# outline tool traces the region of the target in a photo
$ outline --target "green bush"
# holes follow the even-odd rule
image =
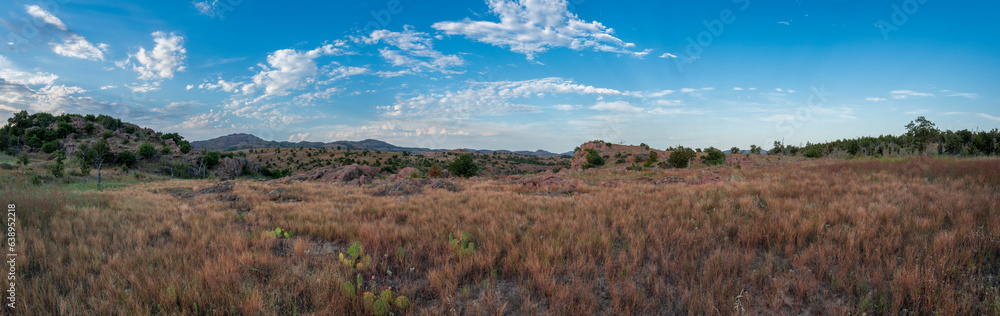
[[[657,163],[658,161],[658,153],[655,151],[650,150],[649,155],[646,160],[644,166],[645,167],[650,167]]]
[[[688,167],[690,160],[695,158],[697,154],[691,149],[680,146],[674,150],[669,157],[668,161],[673,167],[678,168],[684,168]]]
[[[179,145],[179,147],[182,153],[186,154],[189,153],[192,149],[192,147],[188,141],[182,141]]]
[[[52,141],[44,143],[41,148],[44,153],[50,154],[58,150],[59,145],[59,141],[55,140]]]
[[[602,166],[605,164],[604,158],[599,155],[596,150],[592,149],[587,149],[587,153],[585,156],[586,162],[582,168],[587,169]]]
[[[137,161],[136,157],[132,152],[128,150],[124,150],[119,154],[117,158],[119,162],[128,167],[134,166],[134,165]]]
[[[478,172],[479,167],[475,163],[472,154],[462,154],[450,163],[448,165],[448,169],[453,175],[457,176],[466,177],[470,177],[476,175]]]
[[[720,150],[713,147],[710,147],[705,150],[706,156],[701,157],[701,161],[707,165],[719,165],[725,163],[725,154]]]
[[[153,158],[156,154],[156,149],[152,144],[148,142],[143,142],[138,148],[137,153],[140,159],[148,159]]]
[[[820,158],[823,156],[822,155],[818,150],[813,148],[806,151],[804,155],[809,158]]]

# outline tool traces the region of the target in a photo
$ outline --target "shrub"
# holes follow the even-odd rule
[[[678,146],[671,154],[668,161],[672,167],[679,168],[686,168],[689,164],[690,160],[695,158],[696,154],[694,150],[682,146]]]
[[[42,151],[45,153],[50,154],[54,152],[58,149],[60,143],[56,140],[52,140],[54,141],[47,142],[41,146]]]
[[[182,141],[179,145],[179,147],[182,153],[186,154],[189,153],[192,149],[192,147],[188,141]]]
[[[476,175],[478,172],[479,167],[475,163],[471,154],[462,154],[454,160],[448,165],[448,169],[454,176],[468,177]]]
[[[90,122],[87,122],[84,127],[84,130],[86,134],[91,134],[94,132],[95,128],[94,124]]]
[[[605,164],[604,158],[599,155],[595,150],[591,149],[587,149],[587,153],[585,156],[586,162],[583,167],[583,169],[587,169],[602,166]]]
[[[138,148],[137,153],[140,159],[148,159],[153,158],[156,154],[156,150],[152,144],[148,142],[143,142]]]
[[[65,166],[63,161],[64,159],[63,155],[59,155],[56,159],[56,165],[52,166],[50,170],[53,176],[57,178],[60,178],[64,176],[64,172]]]
[[[725,163],[725,155],[722,151],[718,149],[713,147],[709,147],[709,148],[705,150],[706,156],[701,157],[702,162],[707,165],[719,165]]]
[[[820,158],[823,156],[822,155],[817,149],[813,148],[806,151],[804,155],[809,158]]]
[[[128,150],[123,150],[118,156],[118,162],[122,163],[124,166],[128,166],[128,167],[132,166],[137,162],[137,158],[136,157],[132,152]]]
[[[651,150],[645,162],[644,167],[650,167],[657,163],[658,161],[658,152],[654,151]]]

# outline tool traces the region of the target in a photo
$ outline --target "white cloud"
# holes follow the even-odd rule
[[[929,93],[917,92],[909,90],[895,90],[890,92],[891,98],[896,99],[906,99],[912,97],[932,97],[935,95]]]
[[[406,25],[403,32],[396,32],[385,30],[375,30],[368,37],[352,38],[355,42],[369,44],[384,43],[398,49],[393,49],[386,47],[379,50],[380,56],[394,66],[411,68],[405,73],[397,72],[398,75],[423,72],[427,71],[453,74],[462,72],[449,69],[464,65],[464,60],[456,55],[447,55],[433,49],[433,39],[426,33],[414,31],[411,26]]]
[[[542,98],[549,95],[562,94],[591,95],[624,95],[621,91],[584,85],[559,78],[545,78],[521,81],[473,82],[464,90],[425,94],[421,94],[407,98],[398,97],[394,105],[378,107],[385,111],[384,115],[392,117],[446,117],[456,119],[461,119],[475,116],[498,115],[537,112],[538,106],[516,103],[518,99],[537,98]]]
[[[295,97],[295,101],[301,105],[314,105],[314,102],[320,100],[327,100],[336,94],[343,92],[346,89],[337,87],[332,87],[324,90],[310,93],[305,93]]]
[[[192,85],[189,84],[188,86],[187,84],[185,90],[191,90],[196,86]]]
[[[37,5],[26,5],[25,8],[28,14],[36,19],[46,23],[52,25],[60,30],[64,31],[68,31],[67,27],[61,20],[42,8]]]
[[[673,54],[669,53],[663,53],[663,54],[658,57],[661,58],[677,58],[677,56]]]
[[[552,106],[556,109],[562,111],[570,111],[580,107],[578,105],[560,104],[558,105]]]
[[[625,101],[621,101],[605,102],[602,101],[588,108],[593,110],[602,111],[625,112],[641,112],[643,108],[635,107],[630,103]]]
[[[214,83],[208,82],[202,83],[197,86],[199,89],[210,90],[219,90],[231,93],[235,93],[241,91],[241,87],[246,83],[240,82],[230,82],[220,78]]]
[[[158,91],[160,88],[160,82],[154,82],[147,82],[140,85],[126,86],[128,88],[133,92],[146,93],[154,91]]]
[[[152,33],[156,44],[152,51],[147,52],[145,49],[140,47],[139,51],[133,56],[139,64],[132,67],[140,74],[140,79],[150,80],[151,79],[166,79],[173,78],[175,72],[184,71],[186,67],[184,63],[186,56],[186,50],[183,45],[184,43],[184,38],[173,33],[167,34],[161,31]]]
[[[8,60],[4,56],[0,55],[0,78],[2,78],[9,82],[24,85],[28,85],[32,86],[37,85],[51,85],[59,76],[50,73],[40,72],[31,73],[18,70],[13,63]]]
[[[62,43],[49,43],[54,53],[64,56],[74,58],[92,60],[104,60],[104,53],[107,49],[107,44],[100,44],[96,46],[88,41],[82,36],[76,34],[72,34]]]
[[[979,116],[983,117],[987,119],[996,121],[1000,122],[1000,117],[998,117],[990,115],[983,113],[979,113]]]
[[[887,99],[878,97],[869,97],[864,100],[871,102],[882,102],[887,101]]]
[[[707,113],[702,110],[698,110],[675,108],[666,109],[662,108],[656,108],[651,110],[647,111],[647,113],[655,115],[675,115],[698,114],[702,114]]]
[[[327,44],[308,51],[300,51],[293,49],[284,49],[273,52],[267,57],[267,65],[259,65],[263,70],[253,76],[253,83],[244,85],[241,89],[245,93],[251,93],[262,87],[265,92],[263,97],[288,95],[290,91],[304,88],[307,84],[315,81],[318,70],[316,59],[322,56],[337,55],[344,55],[346,43],[339,41],[332,44]]]
[[[661,100],[657,100],[653,101],[654,104],[662,106],[677,106],[684,105],[684,102],[681,100],[671,100],[659,99]]]
[[[740,87],[735,87],[734,86],[733,91],[743,91],[744,89]]]
[[[70,30],[62,20],[37,5],[27,5],[25,8],[26,12],[36,20],[51,26],[57,29],[55,37],[62,37],[61,43],[54,38],[50,45],[53,52],[60,55],[73,58],[92,60],[104,60],[104,53],[108,48],[107,44],[99,44],[95,45],[82,36]]]
[[[838,117],[848,119],[854,120],[859,119],[855,116],[853,116],[845,114],[840,114],[842,115],[838,115]]]
[[[950,97],[962,97],[972,99],[977,99],[980,97],[979,94],[973,93],[957,93],[948,95],[946,96]]]
[[[105,85],[100,87],[99,90],[103,90],[114,89],[118,87],[114,85]]]
[[[778,24],[782,24],[788,26],[786,25],[790,25],[790,22],[786,21],[780,21],[776,23]]]
[[[904,114],[911,115],[915,115],[927,113],[930,111],[926,109],[918,109],[920,110],[916,110],[905,112],[904,113]]]
[[[499,17],[499,22],[464,20],[456,22],[436,22],[431,26],[450,35],[463,35],[470,39],[500,47],[505,47],[512,51],[526,55],[527,59],[532,60],[535,54],[544,52],[552,48],[564,47],[576,50],[589,49],[600,52],[610,52],[642,57],[648,54],[651,50],[637,51],[629,50],[636,46],[614,36],[614,30],[596,21],[586,22],[567,10],[568,4],[566,0],[523,0],[519,3],[507,0],[487,0],[490,10]]]

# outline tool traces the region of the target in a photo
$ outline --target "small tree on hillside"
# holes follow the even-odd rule
[[[734,146],[734,147],[731,148],[730,151],[731,154],[736,154],[740,153],[740,149],[739,148]]]
[[[682,146],[678,146],[671,154],[668,159],[669,164],[676,168],[684,168],[688,167],[690,160],[695,158],[697,154],[696,154],[694,150]]]
[[[753,154],[757,155],[761,154],[761,148],[756,145],[751,145],[750,149],[750,153]]]
[[[137,154],[140,159],[150,159],[155,156],[157,152],[155,148],[152,144],[148,142],[144,142],[138,147]]]
[[[719,149],[713,147],[709,147],[709,148],[705,150],[706,156],[701,157],[702,162],[707,165],[719,165],[725,163],[725,154]]]
[[[478,172],[479,167],[475,163],[472,155],[467,153],[461,155],[447,165],[449,171],[454,175],[464,177],[470,177],[476,175]]]
[[[650,150],[649,155],[646,160],[644,166],[645,167],[650,167],[657,163],[658,159],[658,154],[656,151]]]

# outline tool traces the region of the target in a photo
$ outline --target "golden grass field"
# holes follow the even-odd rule
[[[768,167],[735,169],[730,167],[630,172],[605,169],[570,173],[565,178],[580,182],[571,192],[550,192],[503,179],[457,180],[458,192],[429,188],[419,195],[375,197],[370,188],[317,183],[279,184],[275,181],[153,180],[99,190],[62,185],[31,186],[5,170],[0,196],[19,205],[19,315],[269,314],[366,315],[376,312],[362,292],[372,292],[376,300],[385,288],[410,300],[407,309],[388,304],[378,311],[420,315],[582,315],[881,314],[1000,315],[1000,198],[1000,159],[907,158],[891,160],[810,160]],[[360,242],[369,264],[349,266],[338,258],[353,242]],[[667,176],[696,180],[707,171],[718,175],[723,182],[702,184],[659,184]],[[293,233],[286,237],[273,234],[276,227]]]

